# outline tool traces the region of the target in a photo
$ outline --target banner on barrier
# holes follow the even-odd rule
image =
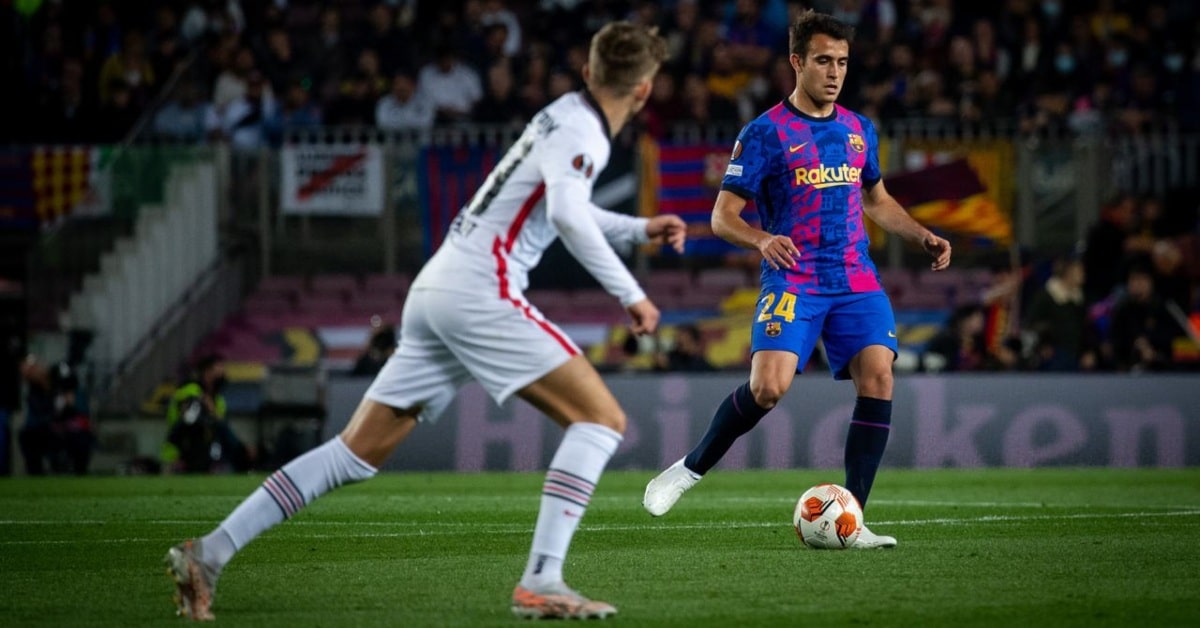
[[[286,145],[281,150],[281,206],[284,213],[360,216],[378,216],[384,209],[384,160],[380,146],[361,144],[332,144],[327,145]]]
[[[921,376],[897,378],[891,436],[883,464],[890,467],[941,468],[1088,466],[1107,467],[1176,467],[1200,465],[1200,394],[1191,375],[1136,377],[1120,375],[1043,375]],[[436,423],[422,425],[386,465],[387,469],[480,471],[487,470],[539,471],[545,469],[561,439],[561,430],[526,402],[514,399],[499,408],[476,383],[469,383]],[[700,375],[609,376],[605,378],[629,417],[623,442],[609,468],[657,470],[677,461],[702,437],[714,410],[733,389],[746,381],[744,372]],[[842,468],[844,440],[855,401],[853,385],[814,375],[798,378],[787,397],[753,432],[738,440],[722,460],[719,469],[764,468]],[[334,379],[328,384],[326,436],[338,433],[358,403],[370,380]]]

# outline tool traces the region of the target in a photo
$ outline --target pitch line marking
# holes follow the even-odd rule
[[[450,536],[470,534],[531,534],[532,526],[524,524],[482,524],[473,522],[453,523],[426,523],[407,524],[424,528],[464,528],[460,530],[430,530],[420,529],[409,531],[352,534],[310,533],[290,536],[297,538],[399,538],[430,536]],[[1081,513],[1070,515],[1021,516],[991,515],[979,517],[876,521],[872,525],[885,526],[930,525],[963,525],[975,523],[992,523],[1096,519],[1115,519],[1145,517],[1146,512],[1126,512],[1122,513]],[[786,527],[778,522],[702,522],[687,524],[583,524],[581,528],[589,532],[611,532],[706,529],[738,529]],[[105,543],[170,542],[178,539],[174,537],[125,537],[106,539],[37,540],[20,540],[0,541],[0,546],[27,545],[52,545]],[[358,522],[324,522],[292,521],[286,527],[331,526],[363,526]],[[1200,510],[1183,510],[1153,513],[1158,517],[1168,516],[1175,517],[1200,516]],[[171,525],[211,525],[213,521],[173,521],[163,520],[143,523]],[[393,523],[371,522],[378,525],[403,525],[399,522]],[[0,521],[0,523],[25,523],[21,522]],[[70,522],[42,522],[60,524]],[[106,522],[90,522],[96,524]]]

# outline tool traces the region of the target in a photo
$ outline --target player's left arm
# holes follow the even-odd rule
[[[651,218],[635,217],[611,211],[592,204],[590,210],[606,239],[616,248],[624,248],[632,244],[641,244],[652,241],[670,246],[678,253],[683,254],[686,238],[686,224],[678,216],[669,214],[661,215]]]
[[[887,191],[881,179],[868,186],[864,183],[862,195],[863,207],[866,214],[885,230],[911,242],[920,244],[934,259],[931,265],[932,270],[939,271],[946,269],[951,262],[951,246],[949,242],[933,233],[910,216],[898,202]]]

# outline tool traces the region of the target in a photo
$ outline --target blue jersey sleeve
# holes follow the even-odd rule
[[[863,188],[871,188],[882,179],[879,162],[879,142],[876,130],[871,121],[860,115],[866,137],[865,141],[867,145],[867,158],[861,175]]]
[[[729,191],[747,200],[753,200],[757,197],[764,175],[768,172],[769,156],[767,144],[767,132],[770,128],[752,122],[741,131],[734,146],[727,169],[723,178],[721,189]]]

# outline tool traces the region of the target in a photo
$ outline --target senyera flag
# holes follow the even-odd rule
[[[1011,221],[987,193],[987,189],[964,157],[954,161],[896,175],[889,176],[886,180],[887,190],[916,220],[929,227],[951,233],[984,239],[998,245],[1006,246],[1012,243],[1013,233]]]

